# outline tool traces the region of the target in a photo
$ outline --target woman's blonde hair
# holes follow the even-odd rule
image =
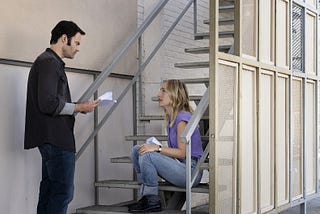
[[[193,111],[189,103],[189,98],[188,91],[186,85],[182,82],[176,79],[171,79],[169,80],[164,80],[163,83],[166,83],[166,90],[169,96],[170,100],[170,105],[172,108],[172,115],[167,114],[169,112],[165,112],[166,119],[166,123],[168,121],[170,115],[170,117],[170,127],[172,127],[175,119],[179,111],[186,111],[192,113]]]

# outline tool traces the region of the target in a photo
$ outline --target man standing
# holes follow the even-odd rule
[[[24,148],[27,149],[38,147],[42,158],[42,180],[40,184],[39,200],[37,207],[37,214],[65,214],[69,204],[73,197],[75,161],[75,142],[73,130],[74,128],[74,112],[80,112],[85,113],[93,111],[95,107],[99,104],[99,100],[89,101],[81,103],[72,103],[66,74],[64,70],[65,64],[61,59],[68,58],[72,59],[79,50],[81,36],[86,34],[74,22],[62,20],[56,25],[51,32],[50,48],[47,48],[35,61],[30,71],[28,79],[26,111],[25,136]]]

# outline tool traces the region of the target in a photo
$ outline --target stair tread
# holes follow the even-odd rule
[[[123,157],[119,157],[111,158],[111,163],[132,163],[132,161],[130,157],[128,156],[121,156]],[[202,163],[200,167],[202,169],[209,169],[209,167],[208,163]]]
[[[219,12],[223,12],[232,11],[234,10],[234,5],[230,5],[226,6],[220,6],[219,8]]]
[[[121,157],[117,157],[111,158],[111,163],[132,163],[132,161],[130,157],[128,156],[119,156]]]
[[[159,120],[163,120],[165,119],[163,115],[141,115],[140,117],[139,115],[139,119],[140,121],[144,121]],[[210,118],[208,116],[202,116],[202,118],[200,119],[207,120]]]
[[[230,25],[234,24],[234,19],[230,18],[225,18],[223,19],[219,19],[219,25]],[[210,24],[210,20],[204,20],[203,23],[206,24]]]
[[[80,208],[78,208],[76,213],[74,214],[102,214],[121,213],[126,214],[130,212],[128,212],[128,208],[127,206],[107,205],[95,205],[86,207]],[[201,206],[203,207],[198,207],[192,208],[192,213],[197,214],[207,214],[208,212],[208,207],[206,206],[207,207]],[[165,210],[156,213],[163,214],[180,214],[185,213],[185,211],[175,210]]]
[[[195,48],[186,48],[185,51],[187,53],[192,53],[196,54],[209,53],[209,47],[199,47]]]
[[[209,61],[201,61],[197,62],[192,62],[176,63],[174,65],[175,67],[182,68],[190,69],[195,68],[209,68]]]
[[[144,121],[159,120],[164,120],[164,116],[162,115],[141,115],[140,117],[139,115],[139,119],[140,121]]]
[[[155,137],[160,141],[167,141],[167,135],[155,135],[149,134],[151,135],[137,135],[125,136],[125,140],[128,141],[135,141],[133,140],[140,141],[144,141],[151,137]],[[232,136],[221,136],[219,139],[220,142],[227,142],[234,141],[234,137]],[[209,139],[209,137],[207,136],[201,136],[201,139],[204,141],[208,141]]]
[[[200,33],[196,33],[195,36],[195,40],[205,39],[209,39],[209,32],[198,32]],[[219,38],[224,38],[233,37],[234,35],[234,31],[222,31],[220,32],[219,33]]]
[[[93,206],[92,206],[80,208],[77,209],[75,214],[84,214],[82,213],[89,214],[99,214],[124,213],[129,213],[128,211],[128,207],[122,206],[104,205],[95,205]]]
[[[154,137],[158,139],[156,140],[163,141],[167,141],[167,135],[134,135],[136,136],[133,135],[129,136],[125,136],[125,140],[128,141],[144,141],[151,137]],[[201,139],[204,140],[209,140],[209,137],[207,136],[201,136]]]
[[[122,157],[117,157],[111,158],[111,163],[132,163],[131,158],[128,156],[120,156]],[[219,166],[232,166],[233,161],[232,159],[224,158],[219,158],[218,163]],[[202,163],[200,167],[202,169],[209,169],[209,163],[205,162],[206,163]]]
[[[209,47],[199,47],[195,48],[186,48],[185,51],[186,53],[197,54],[208,54],[209,52]],[[220,45],[219,47],[219,51],[223,52],[227,52],[232,46],[233,45]]]
[[[127,180],[105,180],[101,181],[95,182],[95,186],[98,187],[105,187],[116,188],[135,189],[139,189],[140,187],[140,183],[139,185],[137,181]],[[185,188],[182,188],[174,186],[166,182],[159,181],[159,190],[166,191],[170,191],[185,192]],[[192,192],[203,193],[209,193],[209,184],[200,183],[197,187],[193,187],[192,190]]]
[[[179,79],[180,81],[185,83],[186,84],[198,84],[205,83],[209,83],[209,78],[193,78],[191,79]]]
[[[190,97],[189,95],[189,100],[192,101],[197,101],[201,100],[203,96],[201,96],[191,95]],[[152,97],[152,101],[159,101],[159,98],[157,97]]]

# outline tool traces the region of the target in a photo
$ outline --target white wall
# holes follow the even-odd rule
[[[32,214],[36,212],[39,183],[41,179],[41,160],[40,155],[37,149],[27,150],[23,150],[25,111],[26,87],[29,68],[25,68],[5,65],[0,65],[0,96],[3,100],[0,104],[0,111],[2,115],[0,122],[0,190],[0,201],[1,213],[6,213],[10,214],[21,213]],[[131,135],[132,125],[132,111],[130,107],[132,103],[130,91],[112,117],[111,116],[99,134],[99,166],[101,175],[99,179],[103,180],[108,179],[128,179],[132,178],[132,166],[128,164],[120,168],[118,165],[110,163],[110,158],[113,157],[130,154],[130,144],[124,141],[124,135]],[[75,184],[75,191],[74,198],[69,207],[69,213],[74,212],[76,208],[93,205],[94,203],[94,167],[93,144],[91,144],[76,163]],[[78,150],[85,141],[93,129],[93,114],[91,113],[86,115],[78,114],[76,118],[75,133],[77,146]],[[92,75],[72,73],[67,73],[73,100],[78,100],[93,79]],[[113,193],[104,192],[108,190],[101,190],[101,204],[107,204],[131,199],[131,195],[124,191],[113,190]],[[123,80],[112,78],[108,78],[99,92],[100,93],[110,90],[114,92],[115,97],[119,96],[121,88],[116,85],[126,86],[129,80]],[[109,107],[99,107],[99,114],[101,118]]]
[[[73,60],[65,60],[67,67],[71,67],[96,70],[102,70],[108,66],[113,58],[136,29],[137,17],[137,0],[99,0],[95,1],[85,0],[81,1],[73,0],[68,1],[60,0],[55,1],[45,0],[40,2],[36,0],[15,0],[7,1],[1,0],[0,15],[0,58],[32,62],[43,51],[49,46],[50,32],[57,22],[63,19],[75,21],[87,34],[82,38],[80,51]],[[41,177],[40,153],[35,149],[27,151],[23,149],[26,85],[29,68],[5,65],[0,65],[0,92],[1,96],[0,109],[1,118],[0,123],[0,201],[1,213],[14,214],[18,213],[35,214],[38,195],[38,188]],[[99,136],[99,167],[101,171],[99,179],[103,180],[115,176],[119,179],[132,177],[131,165],[121,167],[110,164],[110,158],[120,154],[129,154],[131,147],[128,143],[124,141],[124,136],[131,134],[132,126],[132,101],[130,91],[113,115],[109,119]],[[70,204],[68,213],[74,213],[76,208],[94,205],[94,167],[93,144],[88,147],[76,164],[74,200]],[[73,100],[77,101],[93,80],[93,75],[67,72]],[[93,128],[93,114],[82,115],[78,114],[76,120],[75,131],[77,150],[84,143]],[[125,57],[115,69],[114,73],[131,74],[136,70],[136,46],[133,46]],[[128,84],[128,80],[123,80],[115,78],[108,78],[99,89],[99,95],[109,89],[113,91],[115,98],[120,95],[120,91]],[[130,199],[131,194],[115,190],[111,193],[106,190],[101,190],[101,204],[106,204],[122,200]],[[100,119],[105,110],[100,108],[99,113]]]
[[[3,116],[0,122],[0,143],[0,175],[1,179],[0,186],[1,190],[0,195],[1,199],[0,202],[1,212],[10,214],[21,213],[35,213],[38,195],[38,189],[41,176],[41,160],[40,155],[37,149],[27,150],[23,150],[26,91],[27,79],[29,68],[25,68],[13,66],[0,65],[0,93],[3,100],[0,104],[0,111]],[[93,197],[93,171],[91,165],[93,164],[92,151],[90,148],[77,164],[75,184],[76,183],[75,198],[70,207],[77,204],[92,203]],[[73,99],[79,98],[84,88],[89,86],[93,79],[91,75],[81,75],[72,73],[68,73],[68,78],[70,82],[70,87]],[[77,145],[84,140],[85,134],[92,129],[93,114],[89,114],[85,117],[78,116],[75,129]],[[84,177],[87,179],[79,179]]]
[[[1,0],[0,15],[0,58],[14,59],[24,61],[33,62],[36,56],[49,45],[50,37],[50,33],[53,28],[61,19],[72,20],[78,24],[86,33],[81,42],[80,52],[75,59],[68,62],[69,67],[73,67],[97,70],[102,70],[110,63],[116,53],[133,32],[135,31],[137,19],[137,5],[136,0],[95,0],[94,2],[90,0],[71,0],[67,1],[63,0],[57,0],[53,2],[50,0],[43,0],[40,2],[36,0],[13,0],[9,1]],[[121,62],[121,66],[117,67],[116,72],[121,73],[132,73],[131,69],[136,63],[136,52],[135,48],[132,47],[127,58]]]

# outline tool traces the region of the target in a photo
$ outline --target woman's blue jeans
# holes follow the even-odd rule
[[[71,201],[73,197],[74,185],[75,157],[75,153],[73,152],[61,150],[61,149],[53,145],[49,144],[44,144],[38,147],[41,154],[42,160],[42,180],[40,184],[40,188],[39,199],[37,209],[37,214],[66,214],[68,205]]]
[[[180,187],[186,187],[186,166],[185,162],[181,162],[176,159],[161,154],[156,152],[149,152],[144,154],[140,156],[138,153],[139,145],[135,145],[132,150],[132,159],[133,163],[137,176],[138,182],[142,184],[141,186],[140,193],[142,195],[158,195],[158,175],[164,179],[174,185]],[[193,186],[196,186],[201,180],[202,176],[202,172],[201,170],[197,177]],[[191,172],[192,174],[197,164],[197,161],[191,160]]]

